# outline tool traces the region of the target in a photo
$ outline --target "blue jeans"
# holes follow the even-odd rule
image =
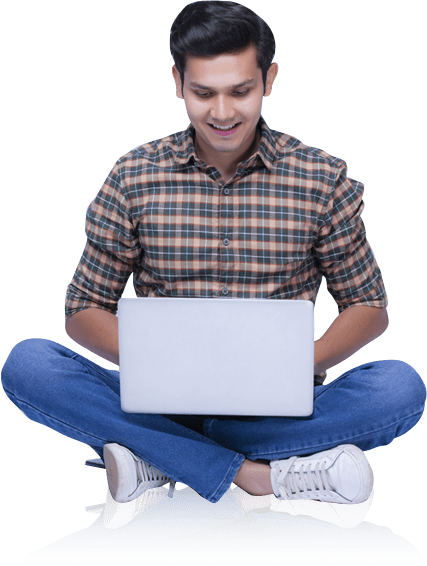
[[[235,417],[131,414],[121,411],[119,395],[119,372],[105,369],[63,346],[44,339],[31,339],[19,343],[11,352],[2,370],[2,383],[8,397],[31,419],[92,447],[102,457],[103,444],[114,442],[124,446],[174,480],[185,483],[211,502],[217,502],[230,486],[244,459],[267,461],[315,453],[345,443],[353,444],[364,450],[387,444],[413,427],[422,416],[426,395],[425,385],[415,370],[402,361],[384,361],[368,363],[349,371],[330,383],[315,387],[314,411],[311,417],[296,418],[274,417]]]

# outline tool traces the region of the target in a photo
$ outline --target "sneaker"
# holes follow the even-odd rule
[[[168,483],[169,487],[168,497],[172,497],[175,490],[175,482],[166,476],[159,470],[139,458],[124,446],[112,443],[104,445],[104,459],[107,476],[108,486],[104,517],[104,525],[108,528],[116,528],[127,523],[159,498],[156,489]]]
[[[305,499],[335,503],[356,504],[367,500],[373,488],[373,474],[364,452],[354,445],[342,445],[329,450],[303,457],[294,457],[270,462],[271,470],[271,482],[275,496],[280,500]]]
[[[303,499],[295,500],[279,500],[272,494],[273,501],[270,508],[272,512],[301,517],[309,517],[315,520],[335,525],[342,528],[351,529],[357,526],[365,520],[373,501],[374,493],[373,489],[371,493],[366,501],[358,504],[345,505],[338,503],[321,502],[312,500]]]

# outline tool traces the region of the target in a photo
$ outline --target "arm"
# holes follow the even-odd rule
[[[67,334],[80,345],[115,364],[119,365],[118,336],[118,320],[115,315],[117,305],[130,275],[133,271],[141,252],[138,237],[134,230],[124,194],[126,189],[121,186],[120,165],[116,164],[96,197],[89,206],[86,216],[86,227],[87,243],[71,283],[67,288],[65,309],[66,321],[65,326]]]
[[[343,310],[321,338],[315,342],[315,351],[314,360],[315,364],[314,373],[318,374],[339,363],[349,357],[362,347],[382,334],[388,326],[388,317],[386,308],[379,308],[360,305]]]
[[[315,375],[321,374],[328,368],[341,362],[384,332],[388,324],[387,307],[387,298],[380,270],[366,237],[365,229],[361,216],[364,207],[363,200],[363,185],[347,177],[347,168],[345,162],[338,161],[339,168],[337,172],[331,197],[325,209],[318,238],[313,249],[320,273],[326,278],[328,289],[338,306],[340,313],[327,331],[315,344]]]
[[[85,348],[119,366],[118,331],[118,320],[116,316],[105,310],[98,308],[87,308],[87,309],[79,311],[66,320],[66,332],[72,339]]]

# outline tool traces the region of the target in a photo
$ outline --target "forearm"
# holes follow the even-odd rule
[[[66,331],[68,335],[80,345],[115,364],[119,365],[118,328],[118,320],[116,316],[106,310],[95,308],[89,308],[78,312],[67,319],[66,324]]]
[[[378,308],[359,305],[345,309],[339,315],[321,338],[315,342],[315,348],[314,363],[315,361],[314,373],[319,374],[336,365],[349,357],[365,345],[376,338],[384,332],[388,324],[388,317],[386,308]]]

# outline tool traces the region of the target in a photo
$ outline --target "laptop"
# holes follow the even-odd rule
[[[121,298],[118,307],[121,409],[131,413],[255,416],[310,416],[313,410],[314,382],[314,310],[312,301],[297,300],[149,297],[149,298]]]

